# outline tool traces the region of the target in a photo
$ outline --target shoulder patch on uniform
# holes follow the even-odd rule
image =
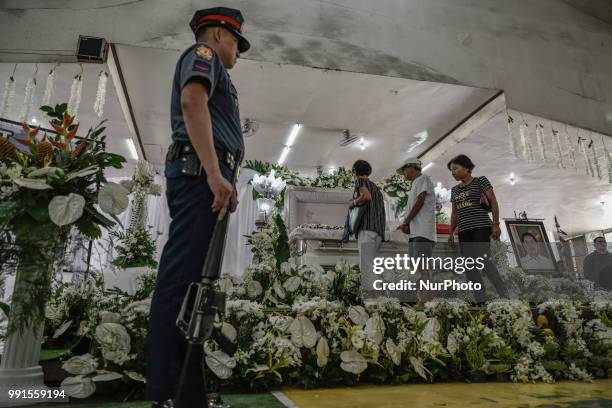
[[[203,62],[195,61],[194,63],[193,70],[201,72],[206,73],[210,72],[210,64],[205,63]]]
[[[212,60],[213,56],[213,50],[205,45],[198,45],[195,50],[196,55],[200,58],[208,61]]]

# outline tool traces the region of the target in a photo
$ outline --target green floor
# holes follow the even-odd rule
[[[232,408],[284,408],[284,405],[279,402],[275,397],[270,394],[233,394],[229,395],[223,395],[223,401],[231,405]],[[36,407],[63,408],[109,408],[113,407],[122,408],[146,408],[150,407],[150,402],[129,402],[125,403],[109,402],[100,402],[86,401],[80,402],[75,400],[70,404],[54,404],[36,405]]]

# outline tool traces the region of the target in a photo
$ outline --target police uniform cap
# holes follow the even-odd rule
[[[233,33],[238,38],[238,49],[240,53],[246,52],[250,47],[250,43],[242,34],[242,26],[244,22],[244,18],[239,10],[225,7],[215,7],[196,11],[190,23],[193,33],[197,35],[198,31],[206,27],[218,26],[226,29]]]

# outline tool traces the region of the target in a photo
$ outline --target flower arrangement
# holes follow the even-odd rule
[[[379,188],[390,197],[394,199],[396,203],[395,208],[395,216],[397,216],[406,208],[408,201],[408,194],[411,188],[411,182],[405,179],[404,175],[395,174],[385,179],[379,184]]]
[[[94,279],[78,284],[62,284],[53,292],[46,310],[47,317],[44,348],[68,348],[64,353],[67,357],[62,367],[69,375],[60,385],[68,395],[77,398],[86,398],[93,394],[98,387],[106,383],[126,386],[129,390],[128,397],[143,389],[145,364],[144,345],[146,338],[151,295],[155,280],[154,273],[139,277],[139,289],[133,296],[119,291],[104,292],[102,279]],[[86,354],[73,355],[72,350],[78,345],[83,343],[89,344]]]
[[[94,240],[101,236],[101,227],[109,228],[116,223],[112,220],[128,206],[127,191],[118,184],[107,182],[104,176],[104,169],[108,167],[121,168],[125,160],[122,156],[106,152],[102,124],[90,129],[85,138],[77,139],[79,124],[75,122],[75,118],[67,113],[67,104],[44,106],[40,109],[48,115],[51,126],[58,134],[50,136],[24,123],[23,128],[27,135],[25,139],[16,139],[19,143],[27,148],[25,152],[19,151],[12,142],[5,138],[0,138],[0,228],[10,231],[15,240],[7,244],[17,251],[19,260],[17,273],[20,277],[15,287],[9,330],[23,329],[44,319],[44,305],[48,297],[56,251],[62,244],[70,228],[75,227],[82,234]]]
[[[310,185],[314,187],[330,188],[353,189],[355,184],[354,177],[351,172],[343,167],[339,167],[338,169],[332,172],[326,173],[322,173],[313,179]]]
[[[157,248],[155,243],[151,236],[148,228],[136,228],[125,231],[113,232],[110,234],[119,241],[119,245],[116,247],[117,255],[111,264],[122,268],[139,267],[146,267],[157,268],[157,263],[155,259]]]

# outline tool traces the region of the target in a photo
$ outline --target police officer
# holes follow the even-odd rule
[[[171,219],[168,241],[162,252],[154,295],[152,299],[147,347],[147,394],[154,407],[172,407],[187,343],[176,325],[176,320],[189,283],[199,280],[216,220],[224,217],[228,211],[233,212],[237,206],[236,192],[231,182],[232,171],[242,160],[244,148],[239,111],[238,97],[227,70],[234,66],[241,53],[249,50],[250,44],[242,35],[243,16],[239,10],[221,7],[198,10],[189,24],[197,41],[182,54],[176,66],[172,88],[171,111],[172,142],[166,160],[167,198]],[[199,361],[204,361],[200,354]]]

